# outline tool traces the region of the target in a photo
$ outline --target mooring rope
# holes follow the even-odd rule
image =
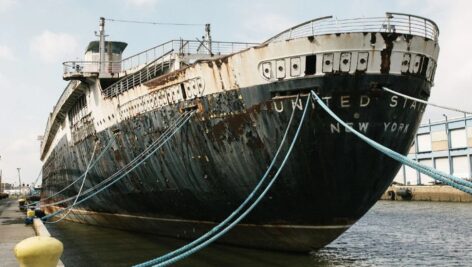
[[[40,168],[40,170],[35,180],[31,185],[32,192],[36,191],[34,189],[38,181],[42,174],[42,168]]]
[[[383,89],[384,90],[398,96],[421,103],[432,106],[448,110],[466,114],[472,114],[472,112],[459,109],[441,105],[430,102],[417,98],[400,93],[386,87],[382,87]]]
[[[118,171],[111,176],[90,188],[85,191],[82,195],[85,195],[92,191],[96,188],[104,184],[113,179],[117,176],[127,168],[133,165],[142,156],[152,149],[164,138],[168,135],[171,130],[175,129],[176,125],[182,122],[189,113],[190,112],[185,112],[187,113],[183,113],[171,124],[169,126],[156,140],[137,156],[130,162],[126,164],[123,168]],[[71,197],[55,202],[42,205],[42,207],[46,207],[64,203],[72,200],[76,197],[71,195]]]
[[[155,148],[151,151],[147,153],[144,158],[140,159],[131,169],[127,170],[122,174],[116,178],[113,179],[110,183],[106,185],[89,195],[77,201],[75,205],[79,205],[92,197],[98,194],[112,185],[119,181],[132,171],[138,167],[151,156],[157,151],[173,137],[177,131],[185,125],[196,111],[187,112],[188,116],[187,115],[183,122],[174,129],[171,134],[170,134]],[[65,211],[65,209],[60,209],[42,218],[44,220],[46,220],[61,213]],[[142,153],[135,158],[139,158],[138,159],[146,153]],[[125,167],[120,170],[121,172]],[[106,180],[110,178],[109,176]]]
[[[55,221],[47,222],[45,223],[54,224],[52,223],[57,223],[61,221],[67,217],[70,213],[73,207],[75,206],[78,199],[83,189],[86,179],[88,173],[91,168],[92,162],[93,159],[98,145],[98,141],[96,141],[92,154],[85,172],[83,180],[77,195],[73,203],[68,209],[65,215],[64,215],[59,219]]]
[[[362,140],[384,154],[398,161],[419,171],[424,174],[428,175],[434,179],[442,182],[455,188],[470,194],[472,194],[472,183],[456,177],[441,172],[433,168],[428,167],[422,165],[417,162],[410,159],[403,155],[384,146],[362,134],[350,126],[342,120],[330,109],[326,105],[318,96],[313,90],[312,92],[312,96],[321,107],[332,117],[342,125]]]
[[[253,198],[264,182],[275,163],[280,152],[285,142],[296,108],[294,108],[283,138],[275,155],[270,165],[257,185],[241,205],[229,216],[223,221],[199,238],[188,244],[176,250],[157,258],[134,266],[136,267],[155,266],[166,266],[174,263],[190,255],[207,246],[222,236],[230,230],[249,214],[259,203],[261,201],[277,179],[286,163],[297,140],[305,118],[308,109],[310,97],[308,95],[303,114],[295,134],[287,152],[278,170],[259,196],[256,199],[248,208],[231,223],[227,225],[232,219],[234,219]]]
[[[48,205],[41,205],[41,202],[43,202],[56,196],[63,192],[82,179],[90,169],[94,167],[99,160],[104,156],[106,151],[111,147],[115,140],[113,135],[112,137],[108,143],[103,150],[93,162],[90,166],[90,163],[84,173],[71,183],[59,191],[48,197],[40,200],[36,202],[30,204],[27,206],[34,206],[38,204],[39,204],[39,208],[50,206]]]

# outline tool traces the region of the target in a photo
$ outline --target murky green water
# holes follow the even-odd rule
[[[253,250],[221,245],[213,245],[182,261],[174,266],[323,266],[472,266],[472,203],[397,202],[381,201],[354,226],[334,242],[325,248],[310,254],[292,254],[258,250]],[[64,243],[65,251],[62,259],[67,267],[78,266],[127,266],[145,261],[163,254],[185,244],[185,241],[133,233],[111,229],[66,222],[47,226],[52,235],[58,238]]]

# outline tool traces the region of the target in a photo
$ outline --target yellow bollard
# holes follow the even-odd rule
[[[35,217],[35,211],[33,210],[28,210],[27,212],[27,216],[28,218],[32,218]]]
[[[16,245],[14,249],[15,255],[21,267],[56,267],[58,263],[60,257],[63,251],[63,244],[58,240],[54,238],[42,236],[35,236],[23,240]]]

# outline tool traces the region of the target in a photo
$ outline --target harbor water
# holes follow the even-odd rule
[[[472,266],[472,203],[460,203],[380,201],[358,222],[334,242],[320,250],[305,254],[295,254],[249,249],[215,244],[180,262],[174,266],[322,266]],[[170,238],[166,238],[68,222],[46,225],[52,235],[64,243],[65,250],[62,260],[66,266],[130,266],[153,258],[186,244],[186,241]]]

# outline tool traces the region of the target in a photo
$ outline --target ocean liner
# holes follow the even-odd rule
[[[42,196],[51,212],[67,207],[71,202],[61,202],[77,195],[81,183],[75,183],[66,190],[61,190],[75,181],[85,172],[94,152],[103,152],[103,157],[89,170],[85,183],[85,190],[98,184],[131,161],[164,133],[182,113],[192,111],[193,115],[159,151],[117,183],[72,209],[66,220],[188,239],[196,238],[224,219],[245,200],[269,165],[280,143],[293,111],[295,124],[300,122],[305,105],[310,105],[305,121],[290,157],[279,178],[262,202],[239,224],[222,238],[220,242],[251,247],[297,251],[307,251],[325,246],[349,228],[373,206],[392,181],[401,165],[368,146],[342,127],[312,101],[307,102],[310,91],[315,91],[332,110],[356,129],[378,142],[403,154],[409,150],[426,106],[380,90],[384,86],[404,94],[427,100],[433,83],[439,49],[437,24],[420,16],[398,13],[388,13],[380,17],[338,20],[329,16],[308,21],[282,32],[260,44],[212,41],[209,24],[202,40],[172,40],[122,60],[126,42],[105,41],[105,19],[100,18],[100,40],[91,42],[86,49],[84,61],[65,62],[63,78],[69,82],[48,119],[40,153],[43,164]],[[105,147],[113,139],[111,148]]]

